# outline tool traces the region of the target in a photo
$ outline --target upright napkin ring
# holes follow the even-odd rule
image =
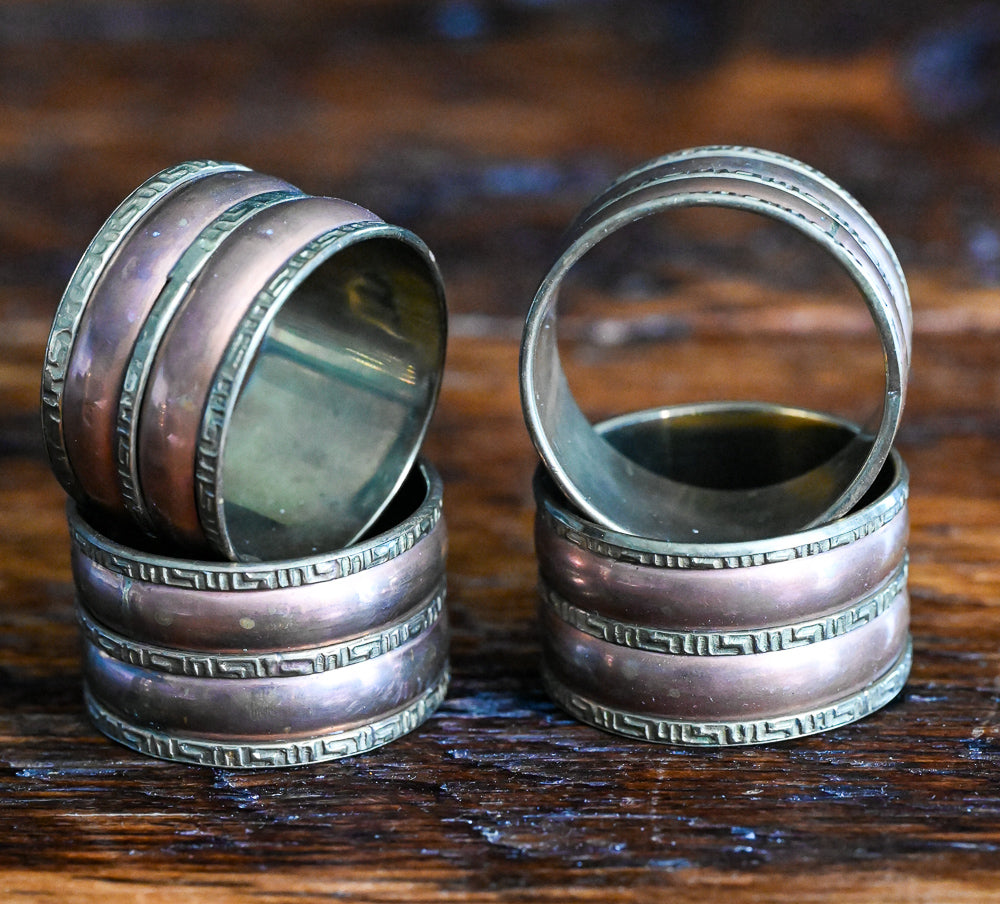
[[[668,154],[625,175],[591,203],[572,226],[561,253],[540,286],[527,317],[521,348],[521,400],[529,433],[551,477],[570,502],[598,523],[629,534],[682,540],[695,537],[706,542],[756,539],[824,523],[849,511],[865,493],[889,455],[903,406],[910,363],[912,326],[909,298],[899,263],[884,234],[859,204],[835,183],[800,162],[770,152],[747,148],[709,147]],[[557,343],[556,308],[562,279],[575,262],[607,235],[628,224],[664,209],[696,205],[713,205],[752,211],[786,222],[817,242],[840,262],[863,293],[877,328],[885,359],[885,388],[880,421],[873,437],[863,433],[827,461],[772,486],[738,491],[704,489],[678,483],[628,460],[600,437],[578,407],[562,370]]]

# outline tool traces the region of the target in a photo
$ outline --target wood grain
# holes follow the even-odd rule
[[[886,14],[878,4],[732,3],[305,2],[50,2],[0,5],[0,749],[0,894],[9,901],[371,902],[906,901],[977,902],[1000,899],[1000,156],[989,66],[943,73],[918,65],[929,47],[960,61],[968,48],[1000,46],[1000,26],[977,5],[915,3],[908,16]],[[47,469],[37,430],[38,376],[49,320],[78,255],[118,200],[152,172],[184,158],[233,158],[319,193],[342,195],[418,232],[437,253],[449,290],[451,341],[442,397],[425,449],[445,477],[454,684],[441,711],[417,732],[374,754],[316,767],[250,774],[178,766],[135,755],[98,735],[83,714],[63,496]],[[893,237],[911,282],[916,330],[914,367],[900,447],[912,473],[911,587],[916,658],[910,684],[886,710],[858,725],[792,743],[745,750],[695,751],[640,745],[575,724],[549,702],[539,686],[530,477],[536,459],[520,418],[516,343],[527,307],[573,213],[621,169],[686,144],[752,142],[809,160],[854,191]],[[863,305],[833,266],[779,228],[750,219],[680,216],[642,224],[582,263],[564,312],[567,370],[587,410],[596,416],[663,403],[729,397],[774,399],[863,418],[880,393],[881,357]],[[929,105],[957,80],[986,87],[969,102]]]

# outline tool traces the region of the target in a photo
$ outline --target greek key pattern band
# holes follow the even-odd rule
[[[880,709],[892,700],[904,688],[912,663],[912,643],[908,641],[906,649],[889,671],[860,692],[833,704],[800,714],[749,721],[713,722],[673,721],[610,708],[575,693],[556,679],[547,669],[543,669],[543,678],[547,691],[555,702],[570,715],[591,726],[630,738],[659,743],[687,746],[708,747],[738,746],[778,742],[846,726]]]
[[[98,543],[94,535],[85,530],[77,516],[70,512],[70,533],[72,542],[86,558],[115,573],[134,580],[152,584],[195,590],[245,592],[293,587],[339,579],[381,565],[406,552],[434,530],[442,516],[441,499],[436,499],[433,505],[422,507],[419,515],[409,518],[401,530],[394,531],[390,537],[377,543],[357,547],[333,558],[306,560],[276,567],[246,565],[213,567],[208,563],[193,563],[177,564],[170,560],[143,559],[129,554],[123,547],[111,548]]]
[[[340,669],[387,654],[429,630],[441,616],[445,601],[444,580],[427,605],[404,620],[378,631],[322,647],[284,652],[242,653],[224,654],[179,650],[135,642],[102,626],[87,613],[81,601],[77,600],[77,614],[86,640],[111,657],[125,663],[160,672],[191,677],[225,679],[245,679],[295,677]]]
[[[323,258],[329,250],[348,243],[355,234],[382,232],[390,228],[380,221],[367,220],[348,224],[332,229],[310,242],[287,261],[258,294],[230,340],[224,356],[216,372],[204,412],[195,463],[195,487],[202,530],[215,548],[233,552],[223,521],[217,489],[220,481],[219,471],[225,433],[237,399],[239,386],[261,338],[261,328],[299,280],[302,274]]]
[[[405,707],[377,721],[304,740],[267,742],[263,741],[229,742],[171,735],[129,722],[106,707],[92,695],[85,683],[84,690],[85,703],[92,722],[103,734],[131,749],[143,754],[184,763],[231,769],[276,768],[305,765],[361,754],[389,743],[414,730],[432,715],[444,699],[450,678],[447,666],[431,687]]]
[[[57,309],[46,347],[43,365],[41,399],[43,432],[51,464],[58,480],[71,495],[77,495],[77,484],[66,451],[62,431],[62,398],[67,364],[87,302],[101,274],[127,234],[166,192],[183,183],[214,171],[246,170],[243,166],[212,161],[194,161],[180,164],[162,171],[145,182],[118,206],[89,245],[74,271]]]
[[[908,488],[901,484],[886,502],[888,503],[857,527],[819,540],[792,547],[773,549],[753,554],[728,556],[724,555],[668,554],[630,548],[602,540],[572,526],[552,512],[543,501],[539,501],[537,516],[542,519],[545,526],[559,537],[597,556],[625,563],[665,569],[727,569],[752,567],[820,555],[861,540],[886,526],[906,508]]]
[[[708,631],[676,631],[656,629],[615,620],[573,605],[541,580],[540,585],[541,601],[560,619],[586,634],[615,645],[662,654],[701,656],[726,656],[765,653],[796,648],[840,636],[868,624],[895,604],[906,586],[908,558],[890,579],[875,592],[848,608],[817,619],[790,625],[739,631],[712,632]]]
[[[237,227],[264,209],[303,195],[286,191],[272,191],[248,198],[230,207],[203,230],[172,269],[167,281],[146,318],[132,351],[125,374],[118,406],[116,429],[116,460],[124,504],[136,521],[152,535],[153,527],[140,490],[136,458],[138,407],[141,402],[156,352],[174,314],[179,308],[192,284],[220,245]]]

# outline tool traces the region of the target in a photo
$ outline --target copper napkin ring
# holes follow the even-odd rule
[[[910,363],[912,322],[908,291],[895,252],[868,213],[842,188],[804,164],[785,156],[752,148],[708,147],[679,152],[653,161],[625,175],[591,203],[571,227],[563,249],[540,286],[528,314],[523,335],[520,370],[522,405],[529,433],[554,482],[580,511],[607,527],[635,535],[710,542],[757,539],[817,525],[846,514],[864,494],[890,453],[902,411]],[[575,262],[611,232],[656,212],[694,205],[720,206],[755,212],[789,224],[832,254],[860,288],[875,323],[884,354],[885,384],[879,421],[825,461],[774,484],[740,491],[687,486],[630,461],[601,439],[579,409],[562,370],[557,341],[557,303],[562,279]]]
[[[435,260],[418,237],[349,202],[305,195],[286,183],[233,164],[202,161],[174,166],[149,180],[121,204],[95,238],[74,273],[57,310],[46,351],[42,388],[43,429],[53,470],[71,497],[118,518],[130,518],[142,529],[200,557],[216,555],[235,560],[276,559],[321,552],[351,543],[371,526],[397,490],[415,460],[437,398],[443,365],[446,329],[443,286]]]
[[[256,565],[179,560],[127,547],[95,529],[70,502],[69,514],[78,610],[84,638],[84,678],[87,707],[95,724],[105,733],[137,751],[184,762],[238,768],[302,765],[359,753],[390,742],[423,722],[442,701],[448,682],[444,522],[441,513],[441,480],[428,462],[422,460],[407,481],[399,505],[413,509],[390,528],[357,545],[326,556]]]
[[[582,721],[629,736],[668,743],[723,746],[784,740],[848,724],[884,705],[901,689],[909,670],[909,605],[906,589],[907,471],[894,451],[865,503],[847,517],[807,531],[759,541],[724,544],[682,544],[638,538],[605,529],[575,512],[541,466],[535,476],[536,524],[546,683],[553,698]],[[642,412],[599,425],[599,433],[624,447],[644,446],[651,459],[676,445],[678,434],[708,467],[723,465],[711,451],[726,449],[733,455],[728,477],[739,477],[739,454],[731,444],[762,421],[774,434],[811,432],[824,447],[828,436],[846,440],[857,427],[809,412],[765,405],[723,403]]]

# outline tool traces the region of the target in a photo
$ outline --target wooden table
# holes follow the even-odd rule
[[[989,12],[919,3],[903,18],[891,4],[580,2],[296,3],[64,3],[0,5],[0,856],[0,891],[6,901],[494,901],[1000,901],[1000,346],[1000,124],[995,63],[1000,27]],[[250,774],[175,765],[138,756],[100,736],[84,718],[62,493],[48,471],[36,423],[40,359],[52,313],[74,263],[106,214],[142,179],[172,162],[202,156],[238,160],[316,192],[348,197],[419,233],[437,253],[450,291],[451,343],[442,399],[425,449],[445,478],[454,686],[438,714],[414,734],[368,756],[307,768]],[[539,686],[530,479],[535,457],[520,418],[516,347],[526,308],[571,216],[618,171],[669,149],[717,142],[757,144],[804,158],[856,192],[894,240],[911,283],[916,327],[914,372],[899,447],[912,472],[911,590],[915,661],[908,687],[887,709],[855,726],[782,745],[717,751],[675,749],[630,742],[574,723],[551,704]],[[881,357],[865,308],[832,264],[781,228],[748,217],[676,216],[638,225],[583,264],[563,319],[571,381],[595,417],[657,404],[718,398],[765,398],[863,418],[880,393]]]

